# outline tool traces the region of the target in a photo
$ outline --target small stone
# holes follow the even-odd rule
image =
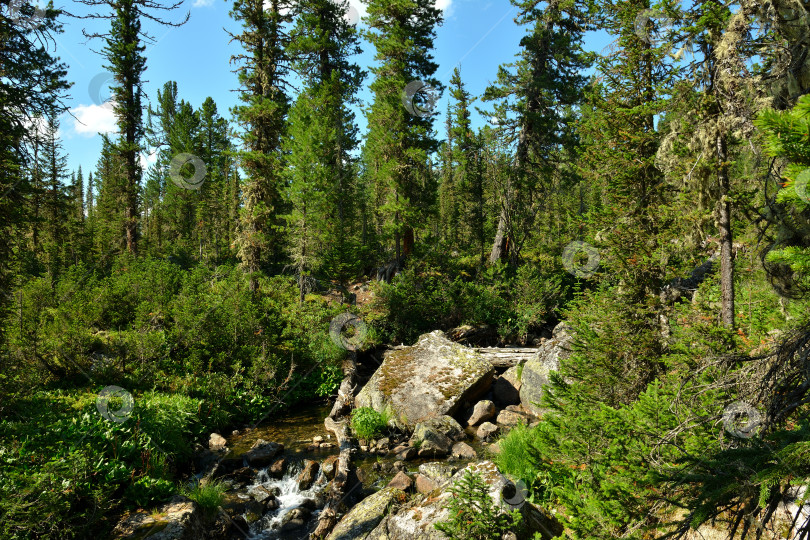
[[[273,462],[268,469],[268,474],[272,477],[278,479],[282,478],[285,472],[287,467],[287,463],[286,459],[282,457]]]
[[[528,424],[528,418],[522,414],[508,410],[502,410],[498,415],[496,420],[497,424],[509,427],[513,427],[521,423]]]
[[[404,461],[408,461],[413,459],[417,457],[418,453],[417,449],[412,447],[408,447],[396,456],[397,460]]]
[[[313,437],[313,443],[316,444],[320,444],[324,442],[324,440],[323,436],[317,436]]]
[[[361,451],[366,452],[370,451],[369,450],[369,447],[366,445],[360,445],[360,447]]]
[[[388,483],[387,487],[395,488],[406,492],[410,490],[413,485],[413,481],[408,475],[401,471]]]
[[[499,444],[500,443],[496,441],[496,442],[489,444],[487,448],[491,453],[496,454],[500,454],[501,450]]]
[[[471,446],[466,443],[462,442],[458,442],[453,445],[451,452],[451,456],[461,459],[473,459],[477,457],[477,453],[475,451]]]
[[[432,479],[428,477],[421,474],[417,474],[415,482],[415,486],[417,491],[422,494],[427,494],[432,492],[439,487],[437,483]]]
[[[322,443],[320,443],[319,448],[322,449],[329,449],[334,447],[334,443],[326,442]]]
[[[214,450],[219,450],[225,448],[227,442],[224,437],[217,433],[211,433],[209,437],[209,449]]]
[[[495,417],[496,412],[496,408],[493,402],[488,400],[482,400],[475,405],[471,414],[467,421],[468,426],[476,426],[482,422],[487,421]]]
[[[394,454],[399,454],[406,450],[407,450],[408,446],[403,444],[399,444],[390,451]]]
[[[405,472],[407,468],[404,462],[400,460],[394,462],[393,467],[394,470]]]
[[[239,435],[240,433],[241,432],[237,429],[231,432],[231,437],[235,437]]]
[[[269,498],[273,497],[273,494],[263,486],[255,486],[248,491],[248,494],[252,496],[256,501],[261,503]]]
[[[299,490],[303,491],[310,488],[316,479],[319,471],[319,464],[312,460],[305,460],[303,469],[297,478]]]
[[[483,440],[487,439],[497,432],[499,428],[495,425],[489,422],[485,422],[480,425],[476,433],[477,437]]]
[[[333,480],[338,460],[340,456],[334,455],[326,458],[322,464],[321,467],[325,477],[329,480]]]

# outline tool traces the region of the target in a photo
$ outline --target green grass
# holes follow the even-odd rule
[[[228,487],[221,482],[214,480],[202,480],[185,489],[184,494],[189,498],[197,503],[206,514],[213,515],[218,510],[224,499],[224,494]]]

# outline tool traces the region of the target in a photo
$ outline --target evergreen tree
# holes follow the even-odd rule
[[[530,31],[521,40],[520,58],[516,63],[499,67],[496,83],[485,90],[483,100],[496,102],[494,116],[499,119],[499,132],[505,136],[509,144],[515,144],[514,176],[504,185],[500,197],[501,209],[496,236],[490,256],[490,262],[507,258],[516,264],[544,198],[550,193],[555,175],[565,175],[567,169],[560,167],[571,154],[578,141],[574,127],[576,106],[581,101],[586,80],[583,70],[591,64],[592,56],[582,49],[584,34],[589,28],[591,1],[567,0],[545,4],[532,0],[511,0],[520,11],[516,21],[519,25],[531,25]]]
[[[438,66],[433,60],[432,52],[436,26],[442,23],[441,13],[432,0],[368,0],[367,30],[365,36],[375,48],[375,60],[379,64],[371,69],[374,79],[370,87],[374,97],[367,114],[369,129],[363,153],[365,171],[374,184],[378,233],[387,239],[393,239],[395,256],[398,263],[413,250],[415,230],[419,224],[427,222],[427,213],[436,196],[422,182],[426,177],[428,156],[439,148],[432,127],[432,117],[435,113],[429,110],[430,96],[413,95],[415,81],[420,81],[438,91],[442,86],[433,76]],[[417,115],[403,106],[403,100],[421,107]],[[427,101],[419,105],[420,98]]]
[[[284,142],[289,164],[286,195],[291,207],[291,213],[285,217],[290,225],[292,258],[298,273],[300,294],[303,299],[306,275],[316,269],[344,284],[356,269],[358,258],[354,202],[357,198],[353,151],[357,145],[357,129],[349,105],[356,102],[355,96],[363,76],[358,66],[349,62],[348,56],[359,52],[357,31],[346,22],[343,16],[347,6],[328,0],[311,0],[298,3],[298,18],[288,50],[294,60],[293,67],[306,85],[290,111],[288,132]]]
[[[42,204],[43,238],[43,245],[42,250],[46,269],[52,282],[56,282],[60,272],[65,263],[64,253],[66,240],[66,224],[75,219],[69,193],[64,182],[67,178],[67,157],[63,154],[61,144],[57,136],[59,126],[55,111],[51,110],[48,114],[43,135],[43,142],[38,169],[42,172],[44,192]]]
[[[101,53],[109,64],[103,67],[115,75],[115,83],[112,88],[112,99],[119,136],[114,148],[122,164],[123,225],[126,238],[126,250],[131,254],[137,253],[139,209],[139,196],[142,173],[140,159],[143,131],[142,104],[142,76],[146,69],[145,42],[154,42],[153,38],[141,30],[141,20],[145,17],[162,25],[177,27],[187,23],[189,14],[179,23],[166,22],[155,15],[154,11],[172,11],[182,5],[182,1],[167,6],[151,0],[77,0],[83,4],[94,7],[104,6],[110,8],[111,14],[94,13],[83,18],[110,19],[111,26],[108,34],[82,32],[89,38],[102,38],[106,44]]]
[[[242,33],[231,36],[245,51],[233,56],[231,61],[239,64],[237,71],[241,88],[240,98],[243,104],[235,107],[233,113],[242,130],[239,134],[244,148],[239,154],[241,166],[247,175],[242,184],[243,205],[241,211],[239,235],[237,239],[239,255],[243,269],[251,275],[250,288],[255,291],[258,286],[257,271],[268,268],[271,263],[279,261],[283,250],[279,216],[283,214],[281,195],[283,162],[281,144],[287,111],[289,107],[287,94],[289,65],[286,49],[290,39],[284,26],[291,21],[290,3],[285,0],[235,0],[231,12],[232,19],[242,23]]]

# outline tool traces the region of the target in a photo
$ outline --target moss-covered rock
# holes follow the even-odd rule
[[[446,415],[453,416],[462,408],[476,402],[491,386],[495,371],[491,364],[476,352],[451,341],[439,330],[421,336],[415,345],[387,353],[383,363],[356,397],[355,407],[371,407],[381,413],[387,409],[391,414],[391,423],[397,427],[411,431],[419,423]]]
[[[544,343],[540,348],[536,356],[526,362],[520,375],[520,400],[523,407],[528,411],[538,416],[543,412],[538,404],[544,392],[544,388],[549,382],[549,372],[559,369],[560,360],[569,357],[572,351],[571,344],[573,339],[570,326],[566,322],[561,322],[554,328],[552,338]]]
[[[371,532],[379,525],[396,499],[405,495],[401,490],[390,487],[387,487],[367,497],[355,505],[340,521],[326,540],[343,540],[366,539]]]

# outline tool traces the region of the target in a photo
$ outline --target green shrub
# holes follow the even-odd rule
[[[175,487],[173,483],[167,480],[147,476],[138,479],[129,486],[125,492],[125,498],[141,507],[168,500],[175,491]]]
[[[509,512],[502,511],[493,501],[489,493],[489,487],[484,481],[480,474],[467,470],[462,478],[455,482],[449,491],[454,495],[450,499],[447,507],[450,516],[448,521],[436,523],[435,527],[453,540],[489,540],[498,538],[521,523],[521,513],[516,509]]]
[[[361,407],[352,411],[351,420],[351,428],[357,436],[362,439],[371,439],[382,434],[387,428],[388,419],[388,414],[381,414],[369,407]]]

